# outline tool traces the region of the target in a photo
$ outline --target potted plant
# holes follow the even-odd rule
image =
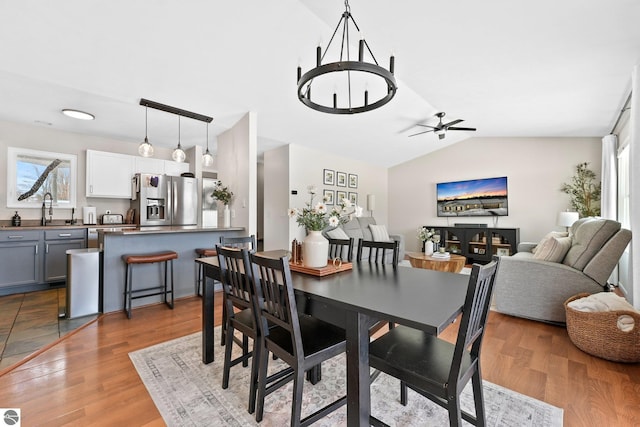
[[[288,213],[290,218],[295,217],[298,225],[304,227],[309,234],[303,242],[304,265],[310,267],[323,267],[327,265],[328,253],[328,240],[320,232],[328,226],[336,227],[347,222],[351,219],[353,214],[351,202],[345,198],[341,199],[330,211],[326,204],[326,198],[314,205],[314,199],[317,191],[315,186],[308,186],[307,188],[310,195],[310,200],[303,209],[290,208]]]
[[[233,196],[233,192],[231,192],[227,186],[223,186],[222,182],[220,180],[216,185],[213,191],[213,197],[224,204],[224,219],[223,226],[226,228],[230,227],[230,217],[229,204]]]
[[[595,182],[597,174],[588,168],[589,162],[584,162],[577,165],[575,169],[576,173],[572,178],[570,183],[563,183],[560,190],[570,196],[570,201],[572,209],[578,212],[581,217],[600,216],[601,182]]]

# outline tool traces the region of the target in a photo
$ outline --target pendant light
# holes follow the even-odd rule
[[[179,130],[178,139],[178,144],[176,148],[173,152],[172,155],[173,160],[177,162],[184,162],[186,158],[186,153],[182,150],[180,140],[180,115],[178,115]]]
[[[213,165],[214,160],[213,156],[209,151],[208,131],[208,127],[209,125],[207,122],[206,133],[206,140],[207,144],[205,154],[204,152],[202,160],[203,166],[208,167]]]
[[[147,116],[148,108],[149,107],[145,106],[145,138],[143,142],[139,145],[138,151],[141,156],[146,157],[152,157],[154,153],[154,151],[153,146],[149,143],[147,135]]]

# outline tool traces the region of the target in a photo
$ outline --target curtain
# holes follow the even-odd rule
[[[640,254],[640,147],[640,64],[636,64],[632,73],[632,92],[630,122],[630,132],[631,136],[630,147],[630,223],[631,231],[636,235],[632,238],[631,245],[631,251],[630,255],[631,263],[632,286],[633,292],[630,299],[635,307],[640,309],[640,257],[633,254]]]
[[[601,217],[607,219],[617,220],[617,169],[616,165],[617,153],[617,144],[618,140],[617,135],[611,134],[606,136],[602,140],[602,151],[601,180],[602,184],[601,199]]]

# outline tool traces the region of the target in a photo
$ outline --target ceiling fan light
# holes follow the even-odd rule
[[[446,129],[438,129],[433,132],[437,135],[444,135],[446,133]]]

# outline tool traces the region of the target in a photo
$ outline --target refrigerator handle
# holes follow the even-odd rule
[[[174,209],[175,209],[174,204],[174,195],[173,180],[168,177],[167,188],[167,211],[166,213],[168,226],[172,224],[174,215],[175,214]]]

